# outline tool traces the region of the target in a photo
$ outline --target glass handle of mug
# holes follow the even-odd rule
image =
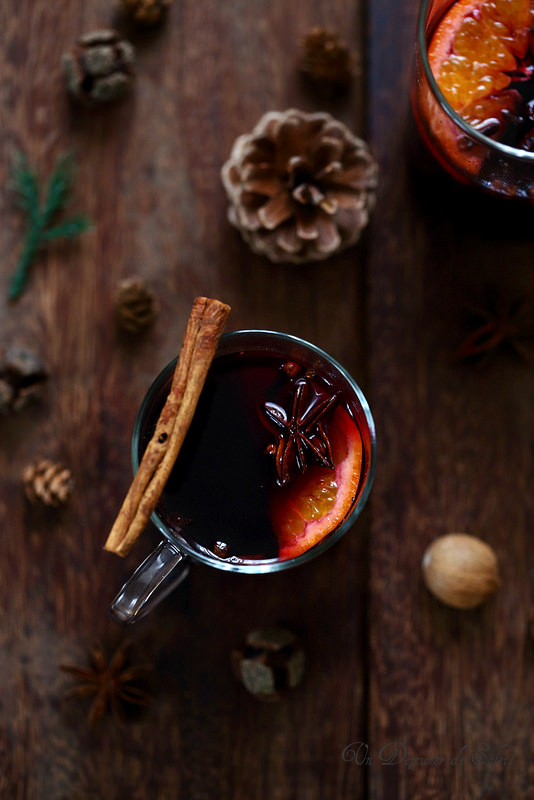
[[[123,624],[133,623],[147,614],[162,600],[182,582],[189,572],[188,560],[177,547],[167,540],[163,540],[128,579],[110,605],[110,613],[115,620]]]

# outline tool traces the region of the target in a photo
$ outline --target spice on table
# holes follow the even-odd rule
[[[153,323],[156,315],[156,306],[154,294],[145,284],[141,278],[133,276],[121,281],[118,286],[116,297],[116,307],[115,307],[117,322],[122,329],[130,333],[140,333]]]
[[[465,339],[455,353],[456,359],[461,360],[473,358],[481,358],[489,355],[497,350],[507,346],[512,349],[523,359],[528,363],[532,363],[532,356],[527,347],[527,343],[534,341],[534,303],[526,299],[511,302],[505,297],[501,296],[489,304],[487,308],[478,306],[471,309],[471,314],[477,321],[477,325]]]
[[[199,296],[194,302],[180,354],[175,369],[169,394],[160,415],[153,435],[147,446],[136,474],[106,542],[105,549],[122,556],[127,554],[145,527],[167,482],[190,425],[223,329],[231,308],[218,300]]]
[[[326,29],[319,27],[314,27],[305,34],[301,41],[298,68],[301,73],[319,85],[327,85],[341,88],[348,85],[353,77],[354,67],[354,59],[347,45],[336,31]]]
[[[82,36],[70,52],[65,53],[62,58],[62,65],[68,90],[76,99],[89,106],[112,102],[121,99],[130,89],[134,76],[135,52],[131,43],[121,39],[118,33],[112,30],[98,30]]]
[[[488,599],[500,585],[498,559],[490,546],[478,538],[464,533],[451,533],[436,539],[428,548],[423,556],[422,565],[423,579],[428,589],[439,599],[446,604],[459,609],[470,609],[480,605]]]
[[[378,174],[378,167],[365,142],[356,136],[342,123],[324,112],[311,113],[290,109],[283,112],[269,112],[262,117],[252,132],[239,136],[235,142],[229,159],[222,168],[222,179],[229,200],[228,219],[237,228],[254,251],[266,255],[271,261],[301,263],[324,259],[356,242],[367,224],[370,212],[374,205]]]
[[[16,412],[22,409],[32,401],[41,397],[48,376],[46,369],[39,356],[28,349],[14,345],[6,347],[0,347],[0,414],[12,411]]]
[[[116,722],[125,723],[125,706],[147,706],[151,699],[150,694],[140,685],[140,681],[149,673],[150,667],[146,665],[131,665],[129,658],[130,645],[125,641],[108,661],[101,645],[97,644],[90,650],[88,667],[82,667],[67,665],[60,665],[60,669],[73,677],[79,684],[67,692],[66,696],[70,698],[88,696],[93,698],[88,714],[88,723],[92,727],[107,711],[111,712]]]
[[[25,156],[19,152],[15,154],[12,185],[18,195],[20,204],[26,213],[28,222],[24,243],[17,268],[11,282],[8,295],[10,299],[17,299],[24,290],[30,269],[40,249],[50,242],[60,239],[71,239],[91,228],[92,223],[86,216],[78,215],[56,222],[56,217],[68,204],[72,188],[74,173],[72,156],[70,153],[59,156],[49,179],[45,198],[41,203],[41,189],[36,172],[29,165]]]
[[[305,659],[304,651],[298,639],[291,631],[278,627],[256,629],[247,634],[245,645],[231,654],[235,673],[246,689],[258,699],[267,702],[279,700],[286,691],[297,686],[301,681],[304,673]]]
[[[22,475],[26,496],[31,503],[41,503],[47,506],[58,507],[68,500],[73,489],[74,483],[70,470],[59,462],[54,462],[48,459],[40,459],[25,468]]]
[[[157,25],[163,22],[167,14],[171,4],[171,0],[120,0],[120,9],[133,20],[134,23],[141,26],[152,26]]]

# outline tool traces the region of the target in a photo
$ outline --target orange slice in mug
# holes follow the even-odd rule
[[[277,488],[273,494],[270,511],[273,528],[279,542],[279,557],[283,559],[291,558],[306,552],[339,526],[350,512],[357,496],[361,470],[363,450],[361,434],[354,420],[342,406],[337,406],[329,430],[334,469],[313,465],[296,477],[287,486]]]

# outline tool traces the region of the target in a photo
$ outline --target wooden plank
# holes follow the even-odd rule
[[[517,206],[487,203],[478,194],[449,188],[434,174],[420,175],[408,159],[414,143],[409,117],[408,89],[417,4],[398,6],[379,2],[370,5],[369,111],[371,144],[384,170],[369,250],[370,383],[377,425],[380,459],[372,502],[369,703],[370,799],[532,797],[532,684],[529,678],[533,652],[527,624],[533,563],[529,545],[534,509],[530,484],[533,467],[534,422],[532,416],[534,380],[532,369],[507,352],[479,366],[455,362],[451,356],[468,332],[466,307],[482,303],[490,288],[513,299],[532,292],[532,227]],[[503,587],[485,607],[461,613],[443,606],[426,591],[419,573],[424,549],[436,536],[459,530],[480,536],[495,549],[501,564]],[[404,750],[392,742],[404,743],[408,758],[444,758],[437,766],[398,761]],[[489,764],[499,751],[513,763]],[[462,763],[452,761],[464,747]],[[416,151],[416,162],[425,154]]]
[[[51,373],[46,401],[0,423],[1,612],[3,617],[1,658],[0,795],[12,798],[196,798],[212,797],[325,800],[361,796],[366,777],[340,756],[347,743],[363,737],[365,517],[347,538],[317,561],[288,574],[252,579],[199,568],[153,616],[128,633],[144,658],[153,661],[155,699],[143,720],[122,731],[106,720],[93,734],[85,729],[86,704],[61,698],[71,681],[57,669],[60,662],[83,664],[88,647],[97,639],[113,645],[124,635],[105,615],[109,599],[157,538],[149,533],[123,563],[101,549],[130,479],[129,442],[135,412],[154,375],[176,354],[193,298],[202,293],[219,296],[233,306],[230,328],[265,327],[296,333],[328,349],[358,377],[363,377],[363,253],[358,247],[326,264],[297,268],[271,264],[252,254],[227,222],[219,171],[236,136],[250,129],[265,111],[289,107],[324,108],[300,83],[294,68],[298,38],[312,24],[325,24],[343,31],[356,47],[361,40],[360,5],[318,0],[303,5],[259,0],[253,3],[175,2],[166,26],[152,35],[137,36],[138,70],[134,94],[120,106],[93,113],[69,105],[63,89],[58,60],[80,33],[109,24],[111,3],[5,1],[0,9],[1,51],[0,203],[4,222],[1,231],[1,341],[18,341],[41,351]],[[6,182],[13,147],[21,148],[44,175],[60,152],[73,147],[79,167],[74,206],[93,217],[97,227],[72,247],[51,249],[36,264],[27,292],[16,305],[4,301],[22,234],[22,221]],[[233,680],[229,655],[251,626],[282,622],[303,635],[309,663],[304,686],[279,705],[260,706]],[[40,455],[63,460],[73,473],[77,484],[70,505],[57,513],[30,509],[23,499],[19,477],[23,465]],[[113,322],[113,295],[118,280],[134,272],[142,275],[160,298],[157,325],[136,344],[117,335]],[[361,133],[361,75],[345,102],[330,109]]]

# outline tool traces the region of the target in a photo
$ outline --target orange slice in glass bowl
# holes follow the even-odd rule
[[[279,558],[286,559],[301,555],[339,527],[351,510],[357,497],[363,456],[362,438],[358,427],[344,407],[337,406],[328,430],[335,469],[313,465],[296,477],[287,486],[277,488],[273,493],[270,510],[272,525],[279,542]]]
[[[419,29],[420,59],[416,60],[416,79],[412,98],[418,126],[423,139],[439,162],[457,179],[464,182],[471,182],[497,154],[477,133],[512,146],[516,130],[516,114],[522,114],[521,108],[525,103],[517,89],[518,83],[531,82],[532,38],[530,31],[533,20],[534,0],[458,0],[451,4],[433,28],[434,19],[420,17]],[[483,185],[492,185],[494,162],[485,172]],[[423,4],[424,13],[433,6]],[[424,47],[423,36],[427,37],[428,45]],[[463,121],[463,126],[455,117],[456,113]],[[524,134],[517,128],[518,138]]]
[[[513,111],[520,99],[518,92],[507,90],[512,81],[511,73],[518,67],[518,61],[525,57],[529,44],[529,33],[533,20],[532,0],[457,0],[441,20],[431,40],[428,50],[429,63],[439,87],[447,101],[470,125],[484,132],[484,127],[496,128],[503,124],[503,113]]]

